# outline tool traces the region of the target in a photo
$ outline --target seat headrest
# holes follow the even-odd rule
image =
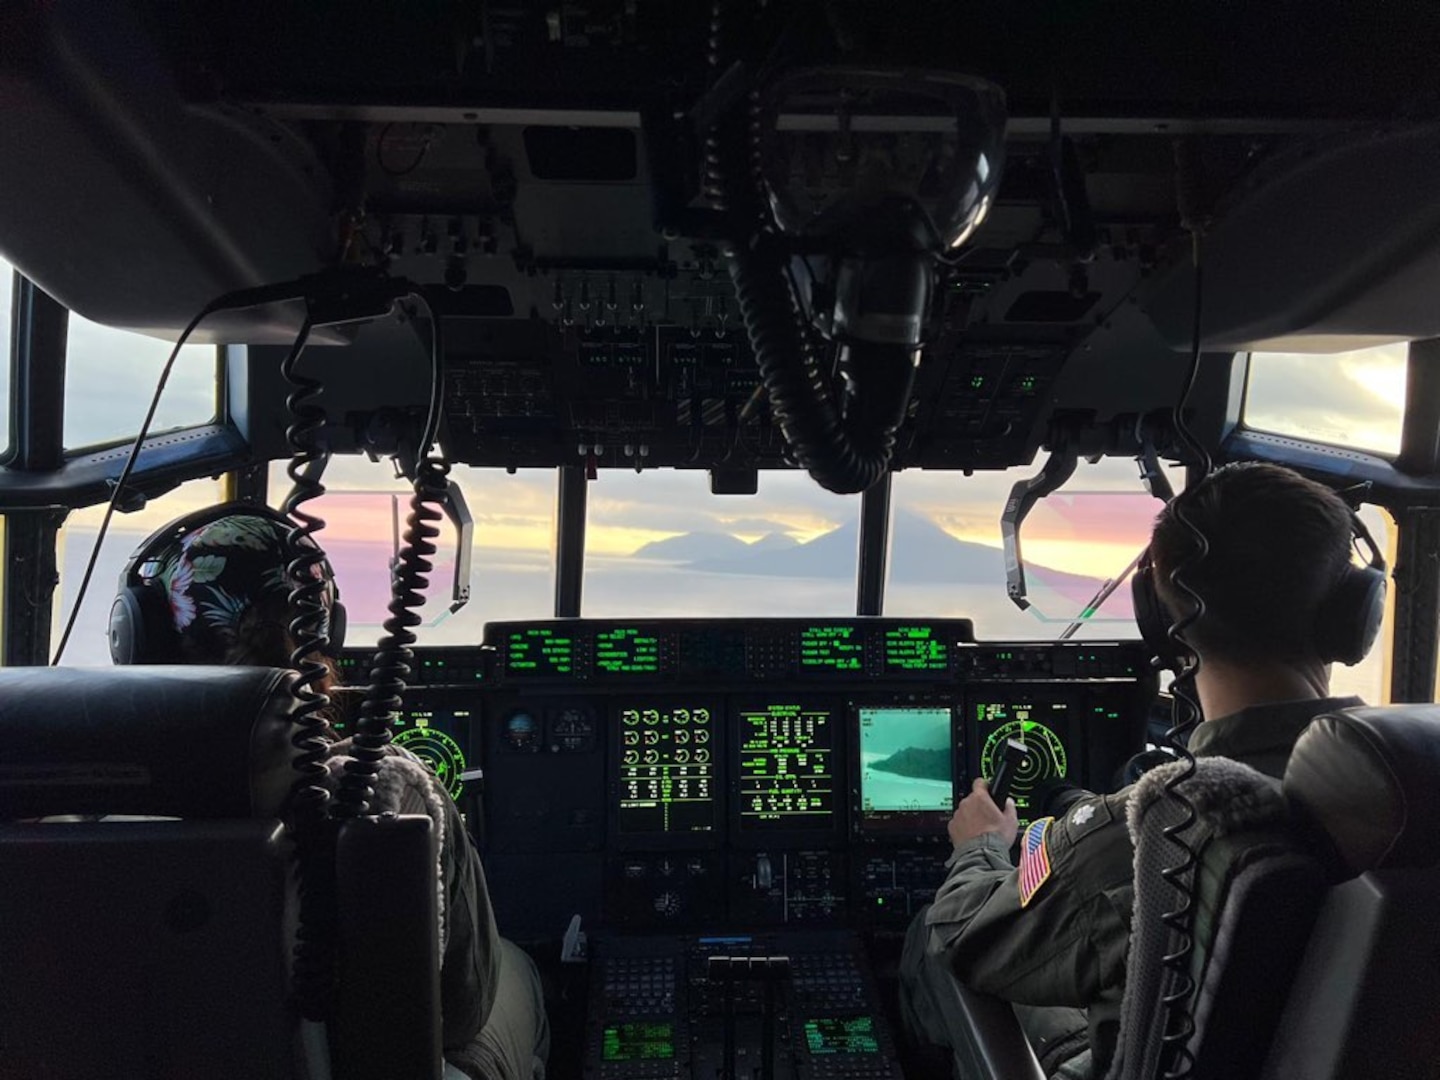
[[[277,815],[296,777],[292,763],[299,752],[292,746],[293,671],[248,667],[146,666],[103,668],[0,667],[0,820],[62,814],[123,814],[201,818],[239,818]]]
[[[1284,791],[1299,815],[1325,834],[1342,864],[1354,875],[1381,868],[1429,867],[1440,861],[1440,724],[1440,705],[1408,705],[1387,707],[1360,707],[1323,715],[1313,721],[1299,739],[1284,775]]]

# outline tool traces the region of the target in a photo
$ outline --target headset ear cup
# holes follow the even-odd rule
[[[138,594],[140,590],[132,586],[126,586],[118,593],[112,604],[108,622],[109,650],[113,665],[130,665],[136,662],[135,657],[143,647],[143,620],[140,614]]]
[[[1163,668],[1175,669],[1177,664],[1172,642],[1169,637],[1170,618],[1161,601],[1155,585],[1153,565],[1147,553],[1132,576],[1131,588],[1135,619],[1142,638],[1152,654]]]
[[[109,639],[112,662],[118,665],[173,663],[179,661],[176,637],[168,603],[161,591],[155,587],[130,585],[121,590],[112,605],[109,621]]]
[[[329,613],[328,645],[326,651],[327,655],[338,659],[343,648],[348,624],[348,618],[344,604],[337,599],[332,604]]]
[[[1336,584],[1317,614],[1315,637],[1316,650],[1322,660],[1352,665],[1362,660],[1374,645],[1383,624],[1387,589],[1387,578],[1384,568],[1373,566],[1363,567],[1349,566]]]

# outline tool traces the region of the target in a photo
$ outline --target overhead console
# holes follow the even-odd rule
[[[1041,814],[1046,785],[1061,781],[1112,791],[1127,759],[1140,748],[1155,682],[1138,643],[976,643],[968,619],[555,620],[489,623],[480,648],[421,650],[396,739],[443,768],[485,852],[496,916],[517,935],[555,935],[575,913],[596,928],[704,930],[827,923],[860,927],[901,926],[938,887],[949,847],[944,825],[975,776],[990,777],[1006,740],[1022,740],[1028,751],[1012,789],[1023,821]]]

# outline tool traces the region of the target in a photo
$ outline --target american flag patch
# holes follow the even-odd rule
[[[1027,827],[1021,846],[1021,855],[1019,867],[1019,894],[1021,908],[1026,907],[1037,891],[1048,879],[1051,873],[1047,844],[1047,831],[1054,818],[1047,817],[1035,821]]]

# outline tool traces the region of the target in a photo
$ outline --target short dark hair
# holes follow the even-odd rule
[[[1194,604],[1169,581],[1172,570],[1181,565],[1180,578],[1204,600],[1206,614],[1182,633],[1202,657],[1218,657],[1241,663],[1310,661],[1318,657],[1313,631],[1320,606],[1352,558],[1352,509],[1334,491],[1287,468],[1265,463],[1239,463],[1219,468],[1179,498],[1184,516],[1206,536],[1210,547],[1204,559],[1190,565],[1197,543],[1171,503],[1158,516],[1150,544],[1160,598],[1172,615],[1189,612]]]

